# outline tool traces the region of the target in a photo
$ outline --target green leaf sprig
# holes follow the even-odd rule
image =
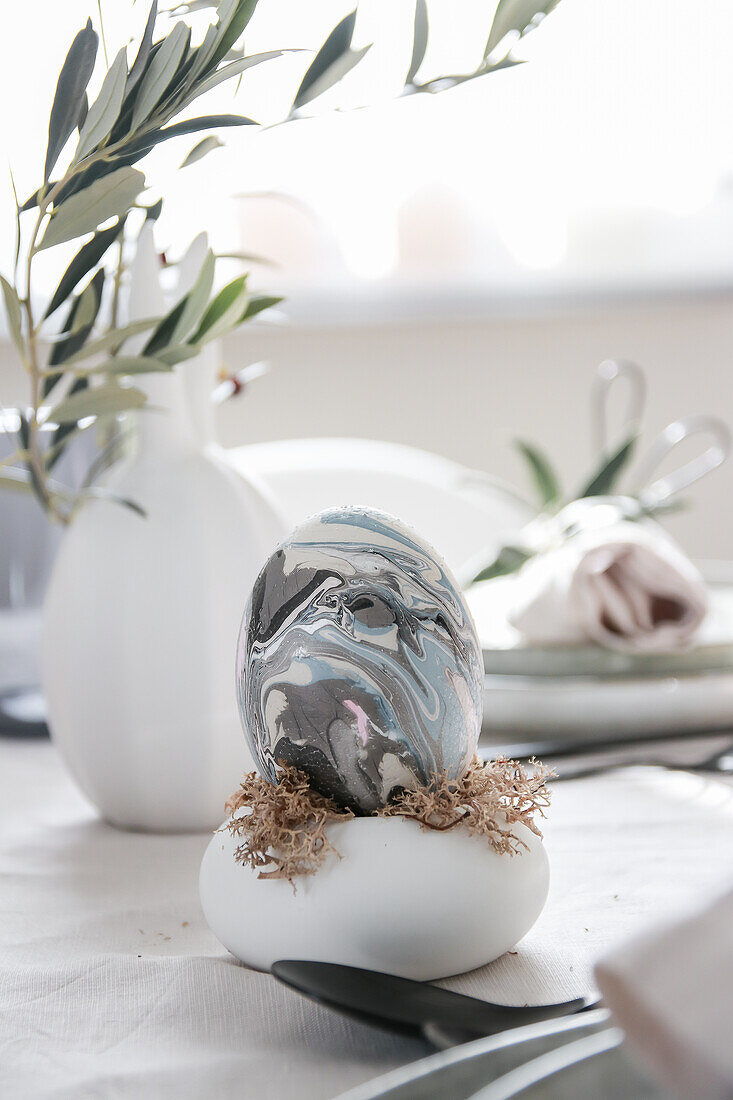
[[[29,381],[29,402],[22,414],[17,450],[0,465],[0,486],[34,493],[51,520],[67,524],[87,497],[105,495],[93,480],[119,452],[115,443],[116,417],[145,405],[145,393],[131,381],[139,374],[170,371],[180,362],[194,357],[205,343],[226,334],[281,301],[276,296],[250,295],[245,274],[213,293],[215,256],[207,254],[193,288],[165,315],[121,327],[118,316],[126,240],[143,221],[159,218],[163,201],[145,202],[146,178],[138,163],[160,144],[187,135],[201,135],[181,166],[192,165],[222,144],[213,131],[257,125],[250,117],[237,114],[189,115],[197,100],[210,90],[290,51],[280,49],[247,55],[241,41],[259,0],[187,0],[160,14],[176,19],[158,39],[158,0],[153,0],[132,64],[124,47],[107,63],[99,91],[91,104],[87,93],[97,62],[99,39],[90,19],[74,38],[59,75],[50,115],[42,183],[23,204],[16,200],[16,254],[12,279],[0,275],[0,288],[12,340]],[[352,11],[333,28],[306,68],[285,121],[298,118],[303,108],[339,82],[366,54],[370,46],[352,47],[357,11]],[[476,72],[417,82],[430,37],[426,0],[416,0],[411,59],[405,76],[405,92],[437,92],[511,63],[488,48]],[[108,441],[77,492],[60,485],[51,473],[67,447],[83,432],[98,424],[106,429]],[[525,34],[552,5],[542,0],[500,0],[488,41],[496,45],[510,32]],[[77,248],[44,308],[37,310],[34,277],[35,257],[74,241]],[[194,44],[185,16],[208,8],[214,15],[199,44]],[[128,340],[147,332],[147,340],[140,354],[129,351]],[[57,329],[52,334],[47,327],[52,316]]]
[[[619,483],[633,456],[639,437],[637,432],[633,432],[612,451],[602,455],[592,473],[585,480],[577,493],[564,497],[560,481],[550,460],[536,445],[520,440],[515,441],[516,449],[524,460],[535,489],[541,512],[551,517],[573,501],[612,495],[618,491]],[[526,545],[514,544],[503,545],[495,557],[479,570],[468,583],[472,584],[516,573],[541,550],[528,541]],[[624,514],[626,519],[637,520],[675,511],[685,505],[680,501],[664,501],[656,505],[645,504],[634,494],[625,494],[624,498],[628,505]],[[572,534],[573,530],[565,530],[566,535]]]

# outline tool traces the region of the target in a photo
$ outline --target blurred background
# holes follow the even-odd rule
[[[644,429],[650,437],[678,415],[710,411],[727,418],[732,410],[733,268],[733,8],[727,0],[706,0],[695,7],[677,0],[566,0],[514,53],[530,62],[441,94],[395,98],[410,59],[413,0],[361,0],[353,44],[376,43],[361,64],[316,106],[318,117],[254,132],[222,132],[223,145],[197,164],[179,169],[192,140],[171,143],[145,162],[149,184],[167,196],[156,237],[170,258],[181,254],[195,229],[206,229],[219,252],[246,252],[268,260],[247,265],[258,288],[287,298],[274,320],[244,327],[224,348],[229,370],[265,358],[272,369],[218,409],[218,437],[224,445],[313,436],[359,436],[413,444],[526,487],[525,473],[510,443],[518,434],[544,446],[571,484],[591,463],[588,394],[593,368],[609,355],[635,359],[647,372],[650,394]],[[95,5],[89,0],[5,6],[0,50],[4,146],[22,195],[34,184],[43,152],[55,80],[70,40]],[[431,42],[423,71],[459,72],[479,59],[494,9],[482,0],[430,0]],[[247,50],[317,46],[350,5],[339,0],[271,0],[260,5],[247,32]],[[725,504],[733,483],[730,463],[698,486],[694,508],[668,521],[691,555],[709,558],[733,557],[733,516]],[[236,92],[228,85],[210,94],[207,109],[240,112],[272,125],[281,119],[303,72],[302,56],[291,54],[252,71]],[[144,5],[102,0],[102,12],[113,51],[145,20]],[[4,335],[0,344],[0,399],[6,409],[26,399],[25,382]],[[0,269],[9,268],[14,228],[11,190],[5,169],[0,172]],[[233,258],[218,265],[222,283],[243,268]]]

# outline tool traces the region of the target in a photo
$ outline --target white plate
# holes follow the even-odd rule
[[[471,470],[441,456],[399,444],[354,438],[288,440],[237,447],[225,452],[234,468],[257,476],[269,487],[288,523],[295,526],[313,514],[333,505],[354,504],[371,506],[393,514],[418,531],[441,554],[461,581],[470,562],[480,555],[495,553],[503,543],[517,537],[517,533],[536,513],[512,488],[485,474]]]
[[[636,656],[594,646],[525,648],[505,623],[480,619],[481,603],[474,603],[474,612],[479,611],[478,630],[482,642],[486,672],[484,695],[484,739],[493,740],[522,737],[533,739],[575,737],[589,741],[733,728],[733,564],[722,563],[704,568],[711,587],[711,610],[701,630],[698,645],[685,653]]]
[[[490,676],[485,677],[483,739],[501,741],[518,735],[530,739],[574,737],[593,740],[733,729],[733,671],[672,676],[623,678]]]

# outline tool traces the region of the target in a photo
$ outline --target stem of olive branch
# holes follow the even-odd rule
[[[73,177],[101,160],[109,160],[123,147],[130,136],[126,135],[115,143],[94,152],[68,168],[61,179],[51,186],[39,200],[39,210],[29,245],[25,269],[25,297],[21,300],[25,310],[28,325],[27,344],[27,359],[24,364],[30,375],[31,383],[31,413],[28,424],[28,441],[29,461],[32,468],[33,478],[41,497],[41,504],[53,520],[66,526],[70,520],[70,515],[59,508],[53,492],[49,489],[46,471],[38,440],[41,390],[41,371],[38,361],[37,341],[38,331],[35,325],[31,300],[31,279],[33,259],[37,250],[36,243],[41,225],[50,205],[61,191]],[[167,121],[160,112],[148,120],[147,126],[137,137],[143,138]],[[119,267],[117,276],[121,277],[121,271]],[[116,278],[115,289],[119,290]]]
[[[107,46],[101,0],[97,0],[97,4],[99,19],[101,36],[106,67],[109,68],[109,60]]]
[[[71,168],[39,200],[39,211],[29,244],[25,268],[25,296],[22,300],[25,310],[28,328],[27,341],[27,359],[25,365],[30,375],[31,387],[31,410],[28,426],[28,451],[35,484],[40,494],[42,505],[53,521],[66,525],[70,522],[70,515],[59,508],[54,495],[49,489],[45,466],[39,443],[39,416],[41,395],[41,369],[39,365],[37,342],[38,331],[35,324],[31,296],[33,259],[38,250],[36,244],[41,225],[49,207],[62,188],[82,169],[86,169],[96,162],[109,157],[111,152],[116,151],[116,145],[98,151]]]
[[[41,375],[38,360],[37,335],[31,298],[32,280],[32,264],[36,249],[36,241],[47,207],[46,201],[42,200],[39,204],[39,212],[29,244],[25,274],[25,294],[24,303],[28,327],[27,341],[28,359],[27,363],[31,382],[31,410],[28,426],[28,443],[29,461],[32,468],[35,482],[40,492],[42,505],[52,519],[64,525],[67,521],[67,516],[59,509],[53,494],[48,489],[45,465],[39,445],[39,424],[38,417],[41,393]]]
[[[113,294],[111,306],[111,327],[115,329],[118,325],[119,303],[120,293],[123,274],[124,269],[123,265],[124,245],[124,231],[118,243],[118,254],[113,283]]]

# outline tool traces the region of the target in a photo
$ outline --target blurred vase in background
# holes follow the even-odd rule
[[[142,506],[145,518],[117,504],[99,500],[87,503],[65,534],[53,572],[45,607],[43,679],[52,736],[77,782],[107,820],[122,827],[159,831],[209,830],[221,822],[225,799],[250,764],[236,709],[234,659],[239,622],[256,573],[284,531],[282,522],[264,491],[226,465],[210,442],[209,403],[216,365],[216,345],[209,345],[203,354],[169,375],[144,376],[150,407],[137,415],[135,452],[117,464],[105,478],[107,489]],[[131,273],[129,316],[133,319],[166,311],[151,228],[144,229]],[[199,237],[181,265],[177,296],[190,289],[207,244]]]
[[[34,498],[26,493],[5,491],[0,496],[0,734],[12,736],[46,735],[45,706],[40,689],[40,658],[42,606],[54,559],[62,537],[60,529],[49,521]],[[59,460],[56,476],[70,484],[78,483],[93,457],[95,442],[89,435],[81,435]],[[0,461],[15,452],[20,424],[19,412],[13,408],[0,411]]]

